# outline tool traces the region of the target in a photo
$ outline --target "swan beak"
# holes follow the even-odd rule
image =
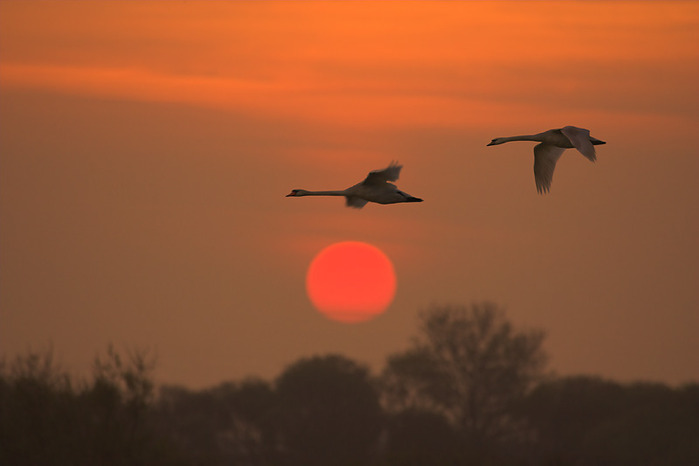
[[[495,144],[492,140],[491,142],[486,145],[486,146],[490,146],[495,145]]]
[[[292,193],[286,195],[285,197],[293,197],[295,196],[294,192],[290,192]]]

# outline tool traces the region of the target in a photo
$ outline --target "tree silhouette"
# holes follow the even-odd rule
[[[225,384],[221,388],[229,388],[226,406],[229,416],[227,429],[219,434],[219,443],[227,457],[232,459],[234,464],[263,465],[276,464],[278,455],[277,439],[278,435],[277,428],[274,418],[275,394],[270,384],[264,381],[255,379],[249,379],[239,384]]]
[[[386,407],[393,412],[411,408],[431,411],[442,414],[463,433],[465,442],[474,449],[504,442],[521,433],[521,424],[512,416],[513,408],[542,376],[546,358],[542,348],[544,333],[538,330],[518,332],[505,318],[503,311],[489,302],[470,306],[436,306],[420,314],[420,333],[409,350],[391,356],[382,377]]]
[[[128,353],[124,359],[112,345],[108,346],[106,357],[96,357],[93,367],[94,380],[92,385],[82,394],[90,405],[92,412],[97,413],[93,429],[95,458],[99,463],[107,463],[124,457],[124,463],[135,464],[145,464],[151,435],[148,416],[154,396],[154,384],[150,375],[156,363],[147,356],[147,352],[142,350]]]
[[[76,443],[79,432],[75,431],[67,435],[68,430],[76,426],[75,398],[70,378],[54,361],[52,350],[41,352],[31,352],[25,355],[17,356],[11,363],[2,365],[0,374],[0,464],[28,465],[33,464],[55,464],[55,455],[69,452]]]
[[[195,392],[179,387],[163,387],[155,410],[160,433],[171,440],[177,447],[179,456],[187,459],[189,464],[214,466],[231,464],[260,465],[275,464],[276,446],[276,428],[273,417],[273,411],[275,404],[275,396],[269,383],[258,379],[247,379],[240,383],[226,382],[215,387]]]
[[[0,464],[56,466],[69,465],[269,466],[370,465],[376,466],[537,465],[618,465],[679,466],[699,464],[699,384],[674,388],[660,383],[620,383],[589,376],[551,377],[541,380],[545,363],[542,332],[515,330],[498,307],[487,303],[468,307],[434,307],[420,314],[421,330],[408,350],[390,357],[380,380],[373,379],[365,366],[339,355],[318,356],[293,362],[273,383],[257,379],[229,382],[202,390],[163,386],[156,397],[151,376],[152,363],[142,351],[122,357],[112,348],[96,360],[92,380],[75,380],[54,362],[51,351],[18,356],[8,363],[0,358]]]
[[[377,392],[369,377],[368,369],[342,356],[332,355],[299,360],[286,369],[275,382],[278,401],[278,416],[283,452],[289,464],[310,466],[333,465],[352,465],[367,464],[376,451],[378,438],[381,427],[381,410]]]
[[[383,464],[394,466],[454,466],[463,464],[461,439],[454,427],[441,415],[433,412],[414,409],[409,409],[388,416],[387,423],[382,442],[382,450]]]
[[[77,466],[98,464],[107,466],[126,465],[172,465],[177,464],[169,454],[170,446],[157,439],[149,419],[152,402],[152,384],[144,353],[134,353],[125,361],[110,347],[106,359],[97,360],[93,381],[76,382],[54,362],[51,351],[21,355],[8,365],[0,363],[0,464],[18,466],[28,465],[59,466],[66,465]]]
[[[659,384],[643,383],[624,384],[589,376],[573,376],[549,381],[540,385],[527,398],[523,413],[536,431],[537,439],[532,452],[537,464],[564,464],[587,465],[610,464],[622,466],[642,465],[674,466],[699,464],[699,385],[691,385],[678,389]]]
[[[626,397],[623,387],[616,383],[599,378],[578,376],[554,380],[541,384],[532,391],[521,406],[521,412],[537,433],[536,453],[553,464],[576,464],[584,457],[595,456],[588,449],[588,437],[597,429],[619,415],[624,409],[623,403]]]

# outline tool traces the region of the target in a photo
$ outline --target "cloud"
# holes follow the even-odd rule
[[[4,7],[3,52],[0,76],[3,89],[44,90],[103,98],[175,103],[228,110],[256,117],[302,121],[322,125],[360,128],[483,127],[521,122],[548,124],[541,115],[572,117],[587,114],[692,112],[699,105],[693,85],[699,72],[696,25],[699,21],[699,7],[682,3],[682,15],[676,7],[642,3],[582,3],[524,4],[491,2],[399,4],[395,3],[350,4],[329,2],[308,7],[303,4],[202,4],[198,7],[151,4],[111,4],[106,8],[44,6],[56,12],[38,15],[18,6]],[[671,100],[677,87],[687,90],[685,101]],[[599,10],[594,25],[583,21],[593,8]],[[652,43],[644,38],[653,33]]]

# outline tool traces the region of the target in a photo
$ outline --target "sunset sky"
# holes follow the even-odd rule
[[[550,368],[561,374],[597,374],[619,380],[652,380],[675,384],[699,379],[699,2],[309,2],[59,2],[1,1],[0,6],[0,356],[53,347],[55,357],[70,370],[86,370],[111,341],[119,349],[150,349],[157,357],[156,381],[199,387],[248,376],[274,377],[292,361],[315,354],[342,353],[379,371],[387,355],[405,349],[417,331],[417,312],[434,304],[466,304],[487,300],[502,305],[516,326],[546,329]],[[331,321],[313,309],[304,289],[306,271],[315,254],[332,243],[352,240],[374,244],[392,260],[397,276],[396,298],[384,314],[366,323],[347,324]],[[583,126],[608,144],[598,147],[595,164],[569,149],[558,162],[550,194],[538,195],[534,184],[532,142],[485,147],[493,137],[534,133],[567,125]],[[397,185],[425,202],[348,209],[340,198],[285,198],[291,188],[345,189],[395,159],[405,166]]]

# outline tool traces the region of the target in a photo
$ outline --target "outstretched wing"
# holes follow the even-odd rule
[[[368,201],[362,198],[355,196],[346,196],[346,206],[355,208],[360,209],[368,203]]]
[[[403,165],[399,165],[395,162],[391,162],[389,166],[382,170],[375,170],[370,172],[366,178],[362,182],[362,184],[367,185],[375,185],[382,184],[389,181],[397,181],[399,177],[402,166]]]
[[[589,130],[572,126],[566,126],[560,130],[570,141],[574,147],[588,159],[594,162],[596,159],[596,151],[590,139],[590,132]]]
[[[549,192],[554,170],[557,162],[565,149],[541,142],[534,147],[534,153],[535,159],[534,166],[534,170],[537,192],[541,194]]]

